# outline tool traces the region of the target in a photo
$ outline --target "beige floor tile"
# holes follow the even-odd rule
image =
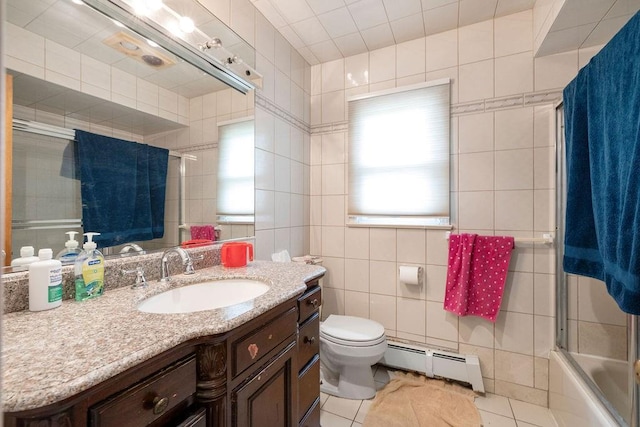
[[[321,392],[320,395],[320,402],[321,408],[327,400],[329,396],[328,394]]]
[[[540,427],[533,424],[528,423],[523,421],[518,421],[516,420],[517,427]]]
[[[549,409],[544,407],[531,404],[513,399],[509,399],[514,415],[515,420],[523,421],[542,427],[556,427],[556,423]]]
[[[513,418],[513,413],[510,406],[508,398],[490,393],[488,393],[484,396],[477,396],[474,401],[478,409],[504,416],[511,418]]]
[[[322,427],[351,427],[352,423],[352,420],[344,418],[326,411],[321,410],[320,415],[320,423]]]
[[[363,400],[361,405],[354,420],[355,421],[359,423],[363,422],[365,417],[368,412],[371,405],[373,401],[371,400]]]
[[[362,427],[362,424],[358,422],[356,422],[354,421],[351,426],[352,427]]]
[[[483,427],[517,427],[514,419],[512,418],[480,410],[480,414],[483,422]]]
[[[322,407],[322,411],[323,410],[348,419],[352,421],[354,420],[362,402],[361,400],[356,400],[339,398],[335,396],[330,396]]]

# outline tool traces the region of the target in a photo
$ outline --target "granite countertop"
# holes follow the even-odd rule
[[[306,288],[305,282],[322,275],[326,269],[315,265],[255,261],[245,267],[237,268],[211,267],[199,270],[193,275],[174,275],[170,283],[150,282],[148,288],[135,290],[125,287],[107,291],[99,298],[82,302],[65,300],[60,308],[39,312],[22,311],[3,315],[2,334],[2,402],[4,412],[14,412],[42,407],[75,395],[136,365],[193,338],[219,334],[229,331],[303,292]],[[269,291],[254,300],[253,307],[243,304],[224,308],[185,314],[152,314],[138,311],[136,306],[143,299],[171,288],[218,278],[250,278],[262,280],[271,285]]]

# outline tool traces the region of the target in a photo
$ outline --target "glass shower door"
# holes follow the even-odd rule
[[[622,426],[638,426],[634,398],[637,388],[632,371],[633,363],[638,356],[637,316],[631,316],[623,312],[607,292],[606,285],[601,281],[586,277],[566,274],[562,268],[564,233],[565,198],[566,190],[564,139],[564,113],[561,105],[556,109],[557,195],[557,269],[556,273],[557,287],[557,346],[567,357],[578,373]]]

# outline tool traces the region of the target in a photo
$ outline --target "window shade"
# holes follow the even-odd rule
[[[254,120],[242,120],[244,121],[230,122],[219,125],[218,161],[217,184],[217,213],[219,222],[246,223],[254,221]]]
[[[412,226],[449,225],[450,86],[448,79],[399,90],[349,99],[348,103],[349,125],[349,167],[348,224],[354,224]]]

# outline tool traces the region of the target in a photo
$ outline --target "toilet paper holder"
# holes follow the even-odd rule
[[[422,285],[422,282],[424,270],[422,266],[399,266],[399,281],[408,285]]]

